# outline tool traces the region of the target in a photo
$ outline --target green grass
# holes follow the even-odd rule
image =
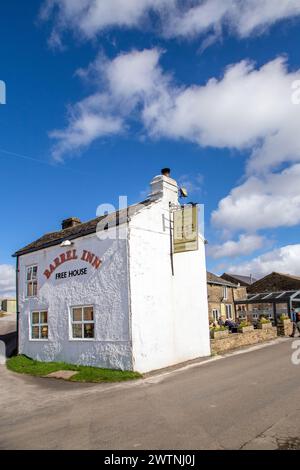
[[[14,372],[36,376],[45,376],[53,372],[61,370],[67,370],[76,371],[79,372],[68,380],[78,382],[117,382],[142,378],[142,375],[136,372],[107,369],[85,366],[69,364],[62,362],[42,362],[34,360],[22,355],[15,356],[7,360],[7,368]]]

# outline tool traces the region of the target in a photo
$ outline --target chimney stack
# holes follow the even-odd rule
[[[152,200],[156,200],[161,199],[165,200],[167,204],[172,203],[178,204],[178,186],[176,181],[169,176],[171,172],[170,168],[163,168],[160,175],[154,177],[150,184],[151,184],[151,192],[150,197]]]
[[[81,224],[81,220],[79,218],[75,217],[71,217],[67,219],[65,219],[63,220],[61,225],[62,229],[63,230],[76,226],[80,224]]]

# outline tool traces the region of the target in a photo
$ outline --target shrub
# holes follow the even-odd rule
[[[260,323],[261,324],[265,324],[270,323],[270,320],[264,317],[262,317],[262,319],[261,317],[259,321]]]
[[[286,314],[282,314],[280,317],[280,321],[283,322],[285,320],[289,320],[290,319],[289,316],[285,315]]]
[[[221,331],[225,331],[229,329],[228,327],[222,326],[218,326],[210,328],[210,330],[216,332]]]
[[[246,321],[243,321],[239,324],[238,329],[246,328],[244,327],[252,326],[252,325],[251,323]]]

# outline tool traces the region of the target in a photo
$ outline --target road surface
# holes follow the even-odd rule
[[[300,448],[300,367],[291,363],[292,340],[276,340],[276,344],[204,363],[183,369],[149,377],[145,380],[123,384],[74,384],[57,380],[23,376],[9,372],[4,366],[0,366],[0,449],[207,449],[257,449]]]

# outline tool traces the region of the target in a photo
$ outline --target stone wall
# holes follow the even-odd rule
[[[212,353],[218,354],[230,350],[239,348],[245,346],[256,344],[275,339],[277,336],[277,328],[273,327],[266,329],[257,329],[251,332],[240,334],[242,333],[237,333],[229,334],[228,338],[220,339],[211,339],[211,349]]]
[[[293,330],[293,324],[290,320],[286,320],[283,322],[278,324],[277,329],[279,337],[280,336],[288,336],[292,334]]]
[[[240,286],[233,290],[234,298],[234,300],[242,300],[247,298],[247,291],[246,287]]]

